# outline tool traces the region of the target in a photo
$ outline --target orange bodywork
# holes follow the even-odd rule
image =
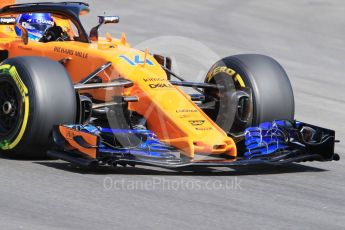
[[[81,132],[74,129],[62,126],[59,126],[59,131],[60,133],[68,143],[71,149],[74,149],[87,155],[92,158],[96,158],[97,156],[97,149],[96,147],[98,143],[98,138],[96,135],[84,132]],[[75,138],[79,138],[78,137],[82,138],[83,142],[90,147],[87,148],[80,145],[75,139]]]
[[[6,6],[11,5],[15,3],[15,0],[1,0],[0,4],[0,8],[2,8]]]
[[[112,38],[109,34],[104,38],[100,38],[97,42],[85,43],[74,41],[62,41],[43,43],[32,41],[25,45],[21,38],[17,37],[12,26],[3,24],[0,28],[0,50],[7,50],[10,58],[18,56],[43,56],[56,61],[66,58],[71,59],[64,65],[73,83],[76,83],[107,62],[112,62],[112,66],[98,75],[105,83],[121,77],[132,81],[134,86],[120,90],[116,88],[109,88],[85,91],[97,101],[110,101],[116,94],[138,96],[139,102],[129,102],[129,109],[137,112],[147,119],[149,129],[156,133],[161,140],[182,150],[186,156],[193,158],[195,153],[206,154],[224,154],[236,157],[237,152],[235,142],[191,100],[189,95],[184,92],[178,87],[171,85],[165,72],[157,61],[149,54],[131,47],[127,42],[124,33],[120,39]],[[56,23],[62,27],[72,38],[74,33],[68,20],[56,18]]]

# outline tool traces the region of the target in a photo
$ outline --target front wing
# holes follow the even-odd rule
[[[81,166],[128,166],[145,165],[176,169],[180,168],[199,167],[225,167],[245,165],[277,165],[296,162],[315,161],[325,161],[340,160],[339,154],[334,153],[335,131],[314,126],[299,122],[277,121],[269,124],[264,123],[259,126],[246,129],[244,142],[245,148],[241,154],[236,158],[220,155],[216,157],[210,157],[206,155],[201,155],[197,158],[192,159],[185,157],[181,151],[163,143],[150,130],[127,130],[103,128],[90,125],[62,125],[55,127],[53,134],[53,139],[57,147],[47,152],[50,157],[57,158]]]

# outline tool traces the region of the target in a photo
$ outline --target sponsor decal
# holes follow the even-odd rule
[[[112,23],[118,23],[120,19],[119,16],[101,16],[103,21],[104,21],[105,24]]]
[[[177,112],[175,113],[195,113],[199,111],[196,109],[179,109],[175,111]]]
[[[225,73],[231,76],[233,76],[237,73],[233,70],[234,69],[228,68],[225,66],[221,66],[216,68],[215,68],[212,73],[213,76],[220,73]]]
[[[139,65],[144,64],[144,58],[141,59],[140,55],[138,55],[134,56],[134,59],[132,59],[124,55],[120,55],[122,56],[118,56],[132,66],[136,66]],[[154,63],[150,60],[147,57],[146,61],[146,64],[150,66],[154,66]]]
[[[153,82],[166,81],[166,79],[162,78],[144,78],[144,80],[143,78],[144,82]]]
[[[153,89],[160,88],[170,88],[173,86],[169,83],[159,83],[155,84],[149,84],[149,87]]]
[[[54,26],[54,22],[52,20],[42,19],[44,18],[40,18],[36,19],[28,19],[27,21],[30,23],[41,24],[45,24],[49,25]]]
[[[209,81],[216,75],[220,73],[225,73],[232,77],[236,74],[236,73],[237,72],[232,69],[225,66],[219,66],[217,67],[212,70],[207,78],[207,81]]]
[[[0,20],[0,25],[14,25],[16,22],[16,18],[12,17],[1,17]]]
[[[210,82],[212,78],[216,75],[220,73],[225,73],[231,77],[240,84],[241,87],[245,87],[245,84],[241,76],[234,70],[225,66],[219,66],[215,68],[208,74],[207,78],[207,82]]]
[[[88,53],[85,53],[83,52],[70,49],[63,48],[61,47],[54,47],[54,52],[62,53],[67,55],[79,57],[85,59],[89,58],[88,57]]]
[[[31,51],[33,49],[30,47],[19,45],[18,45],[18,48],[25,50],[27,50]]]
[[[191,114],[181,114],[183,115],[179,115],[179,118],[183,119],[186,118],[190,118],[191,116]]]
[[[205,122],[205,120],[189,120],[188,122],[193,126],[200,126],[204,124]]]
[[[212,127],[196,127],[195,129],[199,131],[207,131],[212,130]]]

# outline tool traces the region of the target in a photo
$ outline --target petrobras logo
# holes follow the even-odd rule
[[[5,25],[11,25],[15,24],[16,20],[16,18],[12,17],[1,17],[0,20],[0,24]]]

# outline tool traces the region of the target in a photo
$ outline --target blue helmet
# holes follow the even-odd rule
[[[28,14],[22,14],[18,16],[17,20],[17,24],[19,24],[26,29],[28,33],[28,37],[30,40],[39,41],[43,36],[47,29],[54,26],[54,21],[50,14],[48,13],[30,13]],[[16,26],[15,29],[17,36],[21,36],[22,33],[18,26]]]

